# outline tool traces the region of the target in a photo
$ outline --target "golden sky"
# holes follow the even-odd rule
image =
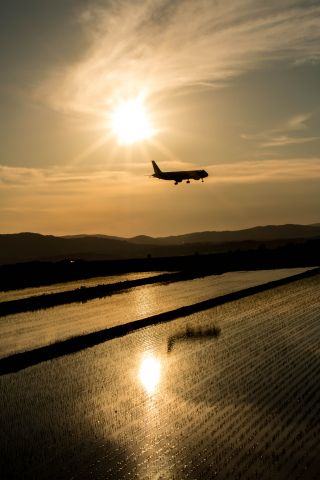
[[[318,2],[293,0],[261,2],[257,0],[196,1],[91,1],[79,0],[61,1],[13,0],[4,4],[0,21],[1,68],[0,77],[0,129],[1,233],[28,231],[51,234],[102,233],[112,235],[131,236],[139,234],[166,235],[205,230],[239,229],[256,225],[319,222],[320,202],[320,7]],[[163,170],[205,168],[210,175],[205,181],[178,185],[148,177],[152,172],[151,159],[155,159]]]

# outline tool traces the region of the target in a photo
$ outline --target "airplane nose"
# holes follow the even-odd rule
[[[204,176],[207,177],[208,177],[208,173],[205,171],[204,172]]]

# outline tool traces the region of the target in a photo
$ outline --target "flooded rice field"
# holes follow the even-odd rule
[[[27,298],[34,295],[39,295],[56,293],[69,291],[83,287],[93,287],[99,285],[107,285],[125,281],[130,281],[138,279],[146,278],[162,274],[166,272],[153,271],[155,272],[147,272],[129,273],[117,275],[97,277],[79,280],[38,287],[34,287],[0,292],[0,303],[6,301]]]
[[[133,288],[121,293],[83,303],[75,303],[32,312],[4,316],[0,321],[0,357],[46,345],[71,337],[123,324],[205,300],[249,287],[296,274],[306,270],[302,268],[294,269],[287,269],[252,271],[226,273],[222,275],[214,275],[202,278],[163,285],[159,284],[147,285]]]
[[[9,479],[87,480],[92,479],[263,479],[318,479],[320,474],[319,436],[320,432],[320,276],[317,275],[161,325],[145,328],[121,338],[8,375],[0,376],[0,396],[2,478]],[[171,296],[165,294],[166,287],[175,291],[178,285],[156,286],[154,293],[136,293],[140,306],[130,314],[144,313],[143,300],[156,304],[169,302]],[[180,300],[190,302],[202,298],[205,281],[213,294],[214,278],[195,281],[193,290],[187,282],[180,291]],[[116,296],[124,302],[123,316],[134,302],[133,291]],[[90,305],[84,305],[83,314],[93,323],[94,309],[90,318]],[[229,287],[237,283],[236,277],[219,276],[220,283],[229,278]],[[219,337],[208,334],[215,327],[221,328]],[[107,299],[93,302],[99,304],[96,316]],[[254,280],[246,272],[244,278]]]

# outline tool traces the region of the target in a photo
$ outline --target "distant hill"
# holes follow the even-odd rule
[[[93,259],[105,258],[103,259],[134,257],[139,253],[139,246],[132,244],[123,240],[116,240],[108,238],[102,238],[98,236],[77,236],[69,238],[50,236],[46,236],[34,233],[21,233],[15,234],[0,235],[0,263],[13,263],[37,260],[55,261],[66,259]]]
[[[320,224],[308,225],[302,225],[288,224],[276,226],[259,226],[247,229],[235,231],[211,231],[199,232],[175,236],[163,237],[159,237],[155,238],[142,235],[130,238],[127,240],[133,243],[140,244],[167,245],[180,245],[194,243],[220,243],[246,241],[264,241],[305,238],[304,239],[320,236]]]
[[[257,248],[261,243],[308,239],[320,236],[320,224],[312,225],[295,225],[265,226],[235,231],[216,231],[200,232],[182,235],[156,238],[142,235],[130,238],[115,237],[104,235],[76,235],[60,237],[27,232],[14,234],[0,234],[0,264],[8,264],[38,260],[45,261],[59,261],[64,259],[105,260],[112,259],[143,258],[147,256],[166,256],[189,255],[196,253],[211,253],[225,251],[236,248],[241,249]]]
[[[75,235],[65,235],[60,237],[60,238],[71,239],[82,238],[87,237],[85,238],[90,237],[100,238],[116,240],[122,240],[126,241],[127,240],[121,237],[105,235],[106,234],[77,234]]]

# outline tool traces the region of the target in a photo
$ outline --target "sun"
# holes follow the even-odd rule
[[[112,113],[111,116],[111,128],[117,138],[119,143],[124,145],[128,145],[149,139],[154,135],[155,131],[153,127],[148,114],[145,108],[143,100],[140,96],[135,98],[126,100],[119,103]]]

